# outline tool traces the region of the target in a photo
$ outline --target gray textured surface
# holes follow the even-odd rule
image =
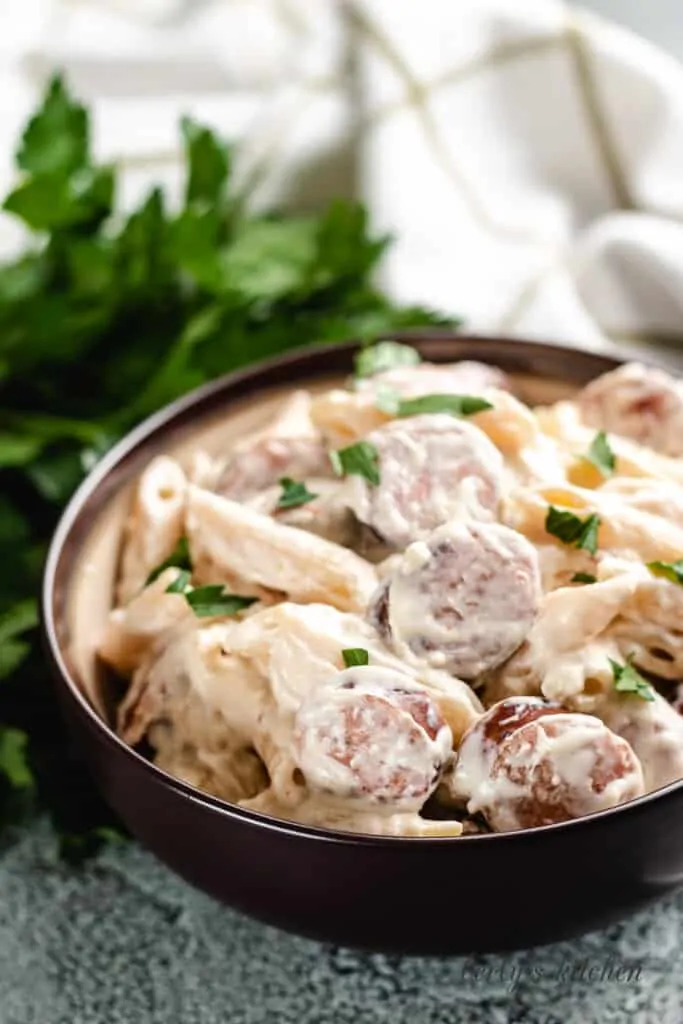
[[[683,1019],[683,951],[681,944],[683,893],[607,932],[518,955],[449,960],[387,958],[318,945],[247,920],[188,887],[135,845],[111,849],[78,871],[57,862],[50,830],[37,826],[0,856],[0,1024],[281,1024],[408,1024],[627,1024],[679,1024]],[[620,981],[613,974],[618,967],[631,971],[631,978]],[[454,927],[466,927],[453,908]]]

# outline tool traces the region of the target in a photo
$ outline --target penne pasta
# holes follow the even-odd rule
[[[192,558],[197,565],[212,566],[217,572],[269,590],[279,592],[299,602],[325,601],[341,610],[363,610],[377,582],[373,567],[352,552],[338,545],[293,527],[286,526],[245,506],[195,487],[189,487],[186,524]]]
[[[121,560],[121,567],[117,593],[119,604],[126,604],[142,589],[150,573],[171,554],[182,535],[187,482],[184,472],[176,461],[166,456],[158,456],[149,464],[138,482],[130,514],[125,528]]]
[[[163,645],[166,638],[192,620],[191,611],[181,594],[168,593],[167,589],[177,578],[179,570],[169,567],[151,584],[145,588],[126,605],[111,611],[105,632],[100,641],[98,648],[99,656],[119,674],[124,675],[130,672],[158,646]]]
[[[319,393],[298,390],[276,407],[270,422],[219,453],[185,452],[182,466],[168,455],[155,458],[139,479],[124,535],[116,601],[98,648],[102,661],[129,681],[118,711],[118,732],[128,744],[148,743],[158,766],[185,782],[250,811],[310,826],[384,836],[451,837],[549,824],[612,807],[683,776],[683,718],[678,711],[683,683],[683,463],[675,456],[681,387],[640,367],[608,375],[572,400],[532,410],[513,395],[502,372],[475,362],[433,366],[392,342],[361,357],[362,380]]]

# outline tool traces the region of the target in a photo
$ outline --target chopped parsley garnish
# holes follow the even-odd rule
[[[366,649],[358,648],[342,649],[342,655],[345,666],[348,668],[359,666],[367,666],[369,663],[369,654]]]
[[[275,508],[283,510],[302,506],[317,498],[318,494],[309,491],[305,483],[296,481],[288,477],[282,477],[279,481],[282,491]]]
[[[189,570],[181,570],[176,578],[169,585],[166,589],[165,593],[172,593],[185,594],[190,585],[191,574]]]
[[[168,568],[172,567],[191,571],[192,567],[188,542],[186,537],[181,537],[177,543],[172,553],[148,575],[145,585],[147,586],[153,582]]]
[[[653,561],[647,563],[647,568],[656,576],[665,578],[680,585],[683,585],[683,558],[675,562]]]
[[[591,574],[582,572],[575,573],[570,582],[575,583],[593,584],[597,582],[597,577]]]
[[[653,688],[639,673],[632,663],[632,655],[630,655],[624,665],[608,658],[612,670],[614,681],[614,687],[618,692],[632,694],[646,701],[654,701],[655,696]]]
[[[257,602],[258,598],[238,595],[227,592],[223,584],[191,587],[189,583],[190,575],[186,570],[181,572],[175,581],[166,588],[166,593],[178,593],[183,595],[197,617],[233,616]]]
[[[480,397],[467,395],[445,394],[431,394],[409,399],[400,399],[398,395],[389,389],[385,389],[378,395],[376,404],[383,411],[399,417],[410,417],[425,414],[446,413],[460,418],[493,408],[491,403]]]
[[[366,441],[361,441],[352,445],[330,453],[330,457],[334,471],[340,476],[357,475],[363,477],[376,487],[380,482],[379,459],[378,452],[374,445]]]
[[[394,369],[398,367],[416,365],[421,362],[420,354],[412,347],[392,341],[383,341],[361,349],[355,357],[355,377],[360,378],[365,378]]]
[[[185,594],[187,600],[197,617],[226,616],[233,616],[257,602],[258,598],[232,594],[226,591],[223,585],[208,585],[192,589]]]
[[[595,436],[588,450],[582,457],[589,462],[605,477],[610,476],[614,471],[616,464],[616,458],[609,444],[605,431],[599,431]]]
[[[585,550],[594,555],[597,551],[598,531],[601,521],[597,514],[592,514],[583,519],[569,511],[549,506],[545,522],[545,528],[548,533],[556,537],[564,543]]]

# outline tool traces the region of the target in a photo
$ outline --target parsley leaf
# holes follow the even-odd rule
[[[605,431],[599,431],[595,436],[588,450],[583,457],[587,461],[597,468],[604,477],[610,476],[614,471],[616,464],[616,458],[609,444]]]
[[[222,584],[213,584],[196,587],[191,586],[190,582],[191,576],[189,571],[183,569],[164,592],[182,594],[197,617],[232,616],[257,602],[258,598],[238,595],[227,592]]]
[[[621,664],[611,659],[608,659],[611,667],[614,681],[614,688],[619,692],[632,694],[646,701],[654,701],[655,695],[652,687],[639,673],[632,663],[632,655],[627,658],[626,664]]]
[[[288,509],[302,506],[317,498],[318,494],[308,491],[305,482],[298,482],[289,477],[284,477],[279,480],[282,491],[276,506],[277,509]]]
[[[183,536],[178,541],[172,553],[151,572],[147,578],[145,586],[147,586],[153,582],[168,568],[173,567],[185,570],[191,571],[193,567],[190,556],[188,540]]]
[[[683,558],[672,563],[660,561],[647,562],[647,568],[656,576],[668,579],[673,582],[683,586]]]
[[[27,760],[27,750],[28,738],[25,732],[12,728],[0,727],[0,771],[16,789],[25,789],[32,788],[34,784],[34,777]]]
[[[165,593],[175,593],[185,595],[190,586],[191,574],[189,570],[181,569],[177,576],[165,589]]]
[[[32,599],[28,599],[14,605],[9,611],[0,617],[0,679],[7,677],[16,669],[27,656],[30,650],[30,644],[26,641],[17,638],[36,627],[38,623],[38,615],[36,601]]]
[[[26,465],[32,462],[41,450],[42,444],[41,440],[36,437],[13,435],[8,432],[0,432],[0,468]]]
[[[2,206],[5,211],[14,215],[35,231],[47,231],[82,225],[95,221],[101,221],[111,213],[113,204],[114,176],[111,168],[104,167],[96,169],[83,169],[74,180],[51,176],[34,177],[19,185],[6,198]]]
[[[31,118],[25,128],[16,161],[21,170],[35,175],[50,174],[67,174],[88,164],[89,134],[89,117],[84,107],[70,96],[60,75],[55,75],[49,83],[41,106]]]
[[[576,583],[593,584],[597,582],[597,578],[594,575],[582,572],[577,572],[571,578],[570,582]]]
[[[198,617],[226,616],[233,616],[257,602],[259,598],[237,595],[226,592],[223,585],[205,585],[185,592],[185,596],[188,603]]]
[[[421,362],[421,357],[417,350],[409,346],[392,341],[383,341],[361,349],[355,356],[355,377],[360,378],[365,378],[403,366],[409,366],[416,365]]]
[[[370,442],[362,441],[330,453],[330,457],[334,471],[340,476],[349,475],[358,475],[365,478],[372,484],[376,486],[380,484],[379,455],[377,449]]]
[[[546,532],[556,537],[564,543],[589,551],[592,555],[596,554],[598,543],[598,530],[601,522],[597,514],[592,514],[583,519],[568,510],[564,510],[549,506],[545,521]]]
[[[199,200],[208,203],[216,203],[222,198],[231,170],[231,149],[222,142],[208,129],[186,117],[181,120],[181,127],[187,163],[186,201],[189,204]]]
[[[367,666],[369,663],[369,653],[366,649],[358,648],[342,649],[342,656],[346,668],[361,666]]]
[[[493,408],[492,404],[482,398],[476,396],[447,394],[431,394],[409,399],[399,400],[396,405],[395,413],[400,417],[409,417],[424,414],[447,413],[460,418]],[[390,411],[386,395],[384,399],[383,411]]]

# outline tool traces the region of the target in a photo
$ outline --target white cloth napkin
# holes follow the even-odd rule
[[[94,109],[98,153],[119,159],[126,169],[125,203],[156,179],[178,186],[178,117],[187,111],[241,141],[239,175],[253,188],[254,202],[313,206],[337,194],[357,195],[367,203],[374,225],[397,239],[383,268],[383,284],[394,296],[463,314],[471,328],[596,345],[606,339],[683,342],[683,69],[671,58],[627,32],[556,0],[141,0],[24,0],[7,14],[0,35],[0,152],[4,155],[51,68],[63,67],[73,86]],[[0,186],[9,181],[8,163],[3,164]]]

